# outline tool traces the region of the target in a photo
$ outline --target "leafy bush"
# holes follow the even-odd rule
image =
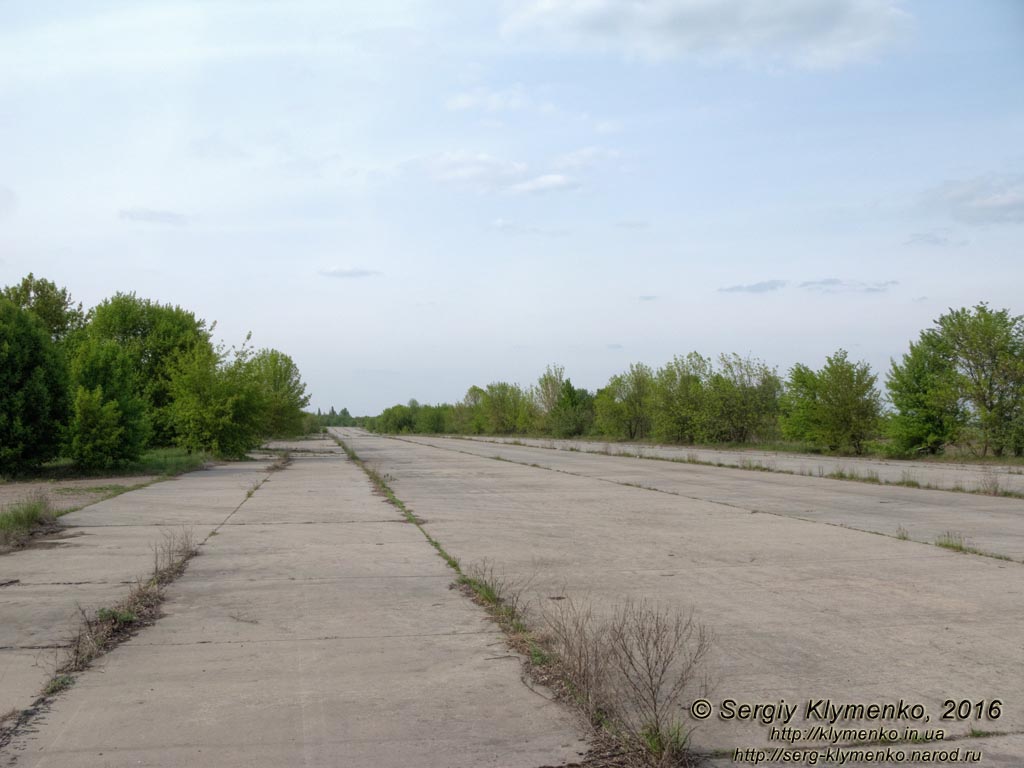
[[[40,320],[30,312],[17,306],[8,299],[0,297],[0,474],[17,473],[36,466],[56,456],[59,452],[62,425],[66,418],[68,401],[68,387],[66,366],[63,357]]]

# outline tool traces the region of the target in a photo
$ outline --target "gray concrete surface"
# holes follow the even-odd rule
[[[409,524],[373,490],[363,473],[336,450],[317,445],[291,444],[297,457],[289,468],[274,473],[205,544],[180,580],[169,586],[164,618],[106,656],[58,699],[50,711],[10,745],[0,765],[29,766],[353,766],[523,766],[558,765],[576,758],[586,748],[573,715],[522,685],[519,659],[509,654],[502,635],[479,608],[450,587],[453,576],[416,527]],[[169,506],[154,516],[176,519],[186,511]]]
[[[165,529],[186,526],[201,539],[223,522],[246,497],[247,491],[266,476],[266,463],[256,462],[214,466],[109,499],[59,518],[62,531],[37,542],[28,548],[0,555],[0,586],[0,614],[0,714],[31,704],[55,670],[56,660],[78,622],[79,609],[88,611],[114,604],[126,594],[131,583],[152,570],[154,547],[162,541]]]
[[[1024,560],[1024,500],[1019,499],[890,486],[661,461],[444,438],[408,437],[403,440],[484,457],[504,459],[621,484],[631,484],[753,512],[771,513],[894,536],[902,529],[911,540],[930,544],[949,531],[962,535],[967,546],[1017,560]]]
[[[520,443],[532,447],[606,454],[629,453],[645,457],[755,468],[811,476],[822,476],[839,471],[866,477],[874,476],[883,482],[894,483],[911,480],[920,484],[948,490],[958,488],[968,491],[991,487],[993,480],[1003,490],[1024,493],[1024,465],[1000,465],[993,463],[973,463],[946,461],[893,460],[864,457],[839,457],[756,450],[725,450],[694,446],[656,445],[639,443],[500,437],[479,437],[473,436],[460,439],[497,443]]]
[[[752,513],[772,484],[736,489],[745,480],[780,484],[773,503],[784,504],[785,493],[811,495],[823,511],[846,494],[850,510],[903,494],[905,507],[920,504],[920,523],[943,508],[934,494],[969,516],[985,505],[1007,500],[794,477],[511,447],[539,463],[561,461],[566,474],[439,448],[418,438],[413,442],[369,436],[357,430],[337,429],[365,461],[391,476],[391,486],[450,552],[465,564],[487,560],[508,574],[533,576],[527,595],[537,607],[560,595],[591,600],[599,611],[625,599],[647,599],[694,612],[716,635],[709,669],[714,685],[710,699],[717,709],[727,697],[745,703],[800,702],[820,697],[843,703],[915,701],[926,705],[931,727],[944,726],[948,735],[967,735],[967,723],[938,723],[944,699],[1003,700],[1002,718],[979,726],[1012,734],[976,741],[988,750],[981,766],[1024,765],[1024,566],[784,515]],[[714,715],[694,731],[695,747],[708,751],[769,745],[767,726],[725,721]],[[600,480],[610,473],[645,472],[662,466],[681,496]],[[747,506],[732,496],[724,503],[702,498],[743,493]],[[493,455],[496,446],[480,445]]]

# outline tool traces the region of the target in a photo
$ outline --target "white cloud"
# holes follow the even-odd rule
[[[968,244],[967,240],[954,238],[952,231],[947,228],[940,228],[911,234],[903,244],[909,246],[924,246],[939,247],[964,246]]]
[[[172,226],[183,226],[188,223],[188,217],[183,214],[171,211],[136,207],[119,211],[118,215],[121,220],[152,224],[158,224]]]
[[[685,0],[534,0],[516,7],[505,22],[505,33],[525,37],[539,34],[557,44],[572,47],[594,48],[654,59],[694,54],[714,59],[744,60],[762,57],[808,67],[830,67],[865,57],[897,37],[911,18],[895,0]]]
[[[503,90],[496,90],[480,87],[453,95],[445,102],[448,109],[459,111],[477,109],[489,112],[499,112],[520,110],[530,106],[531,101],[523,90],[521,86],[517,85],[509,89]]]
[[[799,286],[804,289],[820,293],[832,294],[837,293],[878,293],[887,291],[891,287],[898,285],[898,281],[893,280],[883,281],[864,281],[833,278],[828,278],[819,280],[802,282]]]
[[[356,279],[374,276],[380,274],[378,271],[361,268],[345,268],[337,266],[321,270],[320,275],[328,277],[342,279]]]
[[[600,162],[618,159],[622,154],[617,151],[595,146],[588,146],[562,155],[555,160],[554,167],[559,169],[578,170],[592,167]]]
[[[944,210],[954,219],[971,224],[1024,223],[1024,174],[995,174],[969,179],[948,181],[934,189],[927,196],[931,204]]]
[[[489,187],[505,186],[525,174],[527,166],[522,163],[500,159],[488,154],[460,151],[441,153],[428,161],[429,168],[436,179],[443,181],[470,182]]]
[[[734,285],[717,289],[719,292],[738,293],[763,293],[776,291],[787,285],[787,281],[783,280],[770,280],[749,284]]]
[[[531,194],[544,193],[559,190],[574,189],[580,185],[570,177],[562,174],[544,174],[509,186],[510,191],[519,194]]]

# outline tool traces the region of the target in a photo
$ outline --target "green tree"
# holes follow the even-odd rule
[[[255,379],[262,392],[264,415],[263,433],[268,436],[283,437],[295,436],[302,433],[304,425],[303,409],[308,405],[310,397],[307,393],[298,368],[290,356],[274,349],[262,349],[245,364],[249,367],[248,375]]]
[[[594,420],[594,397],[585,389],[574,387],[570,379],[566,379],[562,384],[559,396],[554,406],[547,415],[546,421],[549,433],[558,438],[567,438],[585,434],[589,431]]]
[[[850,362],[846,351],[841,349],[826,359],[826,365],[817,373],[799,363],[791,369],[785,396],[783,431],[788,438],[805,441],[832,450],[851,450],[857,454],[862,453],[867,440],[877,432],[881,413],[881,398],[875,386],[876,377],[865,362]]]
[[[957,387],[960,399],[980,433],[982,456],[991,449],[997,457],[1009,449],[1019,454],[1024,452],[1024,322],[1022,316],[1011,316],[1006,309],[993,311],[984,302],[971,309],[962,308],[943,315],[935,321],[935,326],[922,334],[957,373]]]
[[[26,470],[55,457],[59,451],[62,426],[66,419],[68,406],[68,380],[66,364],[60,351],[52,340],[48,330],[35,314],[20,307],[8,299],[0,297],[0,474],[10,474]]]
[[[452,418],[454,432],[461,434],[483,434],[486,430],[486,420],[483,404],[487,393],[481,388],[474,385],[469,388],[462,401],[454,405]]]
[[[105,400],[101,386],[91,389],[79,386],[74,397],[71,421],[69,425],[66,441],[67,455],[80,467],[94,469],[104,469],[115,465],[123,455],[123,439],[125,430],[121,413],[116,400]],[[138,458],[137,453],[131,458]]]
[[[705,439],[707,415],[706,401],[707,397],[706,385],[711,376],[712,366],[710,361],[694,351],[684,358],[678,356],[656,372],[652,402],[652,429],[655,440],[678,443],[696,443]]]
[[[53,341],[61,342],[85,325],[85,317],[81,303],[75,303],[67,289],[59,287],[51,281],[41,278],[37,278],[30,272],[20,283],[3,288],[0,294],[22,308],[32,312],[42,323]]]
[[[715,442],[731,442],[738,443],[773,437],[777,427],[781,382],[775,370],[758,360],[750,357],[744,358],[736,354],[724,355],[719,356],[719,368],[711,373],[706,382],[704,429],[706,439]]]
[[[893,361],[886,383],[889,398],[895,410],[887,423],[887,433],[901,453],[939,453],[948,445],[958,441],[967,416],[962,405],[957,371],[950,358],[942,352],[933,335],[923,334],[917,343],[911,342],[909,352],[903,355],[900,363]]]
[[[545,371],[539,378],[533,391],[538,415],[536,430],[542,432],[551,431],[548,422],[550,415],[556,409],[563,394],[563,387],[565,380],[564,367],[556,364],[551,364],[546,367]]]
[[[208,345],[196,344],[178,353],[169,368],[167,415],[177,443],[191,451],[209,452],[227,458],[242,458],[250,450],[258,446],[265,437],[266,417],[265,393],[250,364],[251,352],[245,345],[229,352],[220,347],[215,349]]]
[[[71,379],[75,394],[66,439],[68,456],[80,466],[88,468],[107,468],[137,460],[141,455],[150,436],[147,404],[140,394],[136,373],[129,354],[117,343],[104,339],[86,338],[79,344],[71,364]]]
[[[633,363],[625,373],[613,376],[605,387],[596,394],[595,403],[597,428],[604,434],[612,438],[642,439],[649,434],[651,426],[654,395],[654,374],[650,367],[641,363]]]
[[[176,366],[183,355],[196,361],[209,360],[218,356],[213,348],[205,321],[196,317],[193,313],[180,307],[139,298],[134,294],[119,293],[95,307],[86,330],[89,337],[114,341],[125,350],[138,374],[140,393],[148,402],[153,429],[152,443],[157,445],[174,443],[176,418],[170,413],[172,368]]]

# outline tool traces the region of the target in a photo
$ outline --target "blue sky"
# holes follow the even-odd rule
[[[0,13],[0,284],[12,283],[30,270],[66,286],[88,306],[119,290],[192,308],[233,344],[251,329],[255,344],[278,347],[297,359],[317,405],[373,414],[394,402],[456,400],[472,385],[501,379],[529,383],[551,362],[562,363],[576,384],[596,389],[635,360],[658,366],[678,353],[751,352],[784,371],[796,361],[817,366],[839,346],[883,372],[914,336],[947,308],[985,301],[1024,314],[1024,3],[872,0],[595,0],[307,2],[77,2],[5,2]]]

